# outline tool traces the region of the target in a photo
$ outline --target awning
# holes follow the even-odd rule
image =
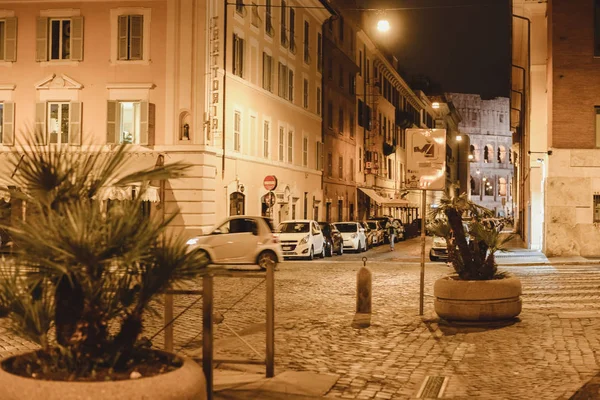
[[[130,185],[118,187],[114,186],[103,188],[99,192],[99,200],[117,200],[121,201],[126,200],[131,200],[135,193],[139,193],[139,186],[135,185]],[[144,201],[149,201],[155,203],[160,202],[159,192],[157,187],[152,186],[148,186],[143,194],[142,193],[141,200]]]
[[[407,200],[399,199],[393,199],[385,198],[376,193],[375,190],[366,188],[360,188],[359,186],[358,190],[359,189],[377,203],[382,206],[389,207],[401,207],[408,206],[409,202]]]

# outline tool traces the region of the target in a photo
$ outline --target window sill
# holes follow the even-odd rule
[[[41,67],[58,66],[78,66],[80,63],[80,61],[62,60],[54,60],[50,61],[46,61],[40,62],[39,63]]]
[[[110,60],[110,65],[112,66],[125,65],[142,65],[147,66],[151,64],[153,62],[150,60],[114,60],[116,61]]]

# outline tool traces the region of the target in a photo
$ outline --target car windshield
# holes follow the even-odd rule
[[[310,226],[308,222],[288,222],[286,223],[281,223],[279,226],[278,231],[281,233],[308,233],[310,229]]]
[[[371,222],[367,222],[368,226],[372,229],[378,229],[377,224],[375,221],[369,221]]]
[[[341,232],[348,233],[353,232],[357,232],[357,224],[355,223],[338,223],[334,225],[336,226],[336,228]]]

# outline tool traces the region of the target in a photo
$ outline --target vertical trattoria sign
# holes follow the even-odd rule
[[[406,187],[410,189],[435,190],[444,190],[446,181],[446,129],[406,129],[407,143],[407,162]]]

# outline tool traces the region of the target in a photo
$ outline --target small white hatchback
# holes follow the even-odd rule
[[[325,255],[325,243],[324,236],[318,223],[313,220],[289,220],[281,222],[277,229],[283,252],[284,258],[305,258],[311,260],[316,256],[323,258]]]
[[[265,217],[242,216],[232,216],[217,225],[205,235],[197,236],[188,240],[187,243],[190,248],[205,252],[211,264],[256,264],[264,270],[270,262],[275,267],[283,258],[278,237],[273,233],[271,221]]]

